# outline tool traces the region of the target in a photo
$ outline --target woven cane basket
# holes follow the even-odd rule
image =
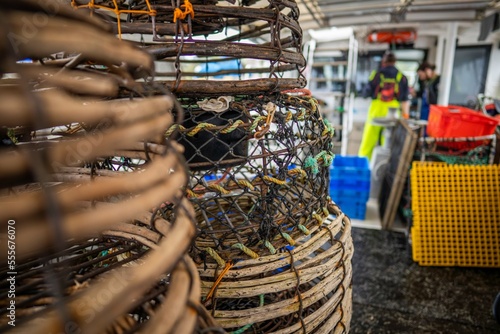
[[[15,283],[2,280],[0,291],[3,306],[16,303],[16,327],[7,324],[9,309],[2,307],[1,331],[11,330],[22,333],[80,332],[85,333],[119,333],[143,331],[149,333],[191,333],[197,328],[206,332],[218,331],[218,327],[199,303],[200,295],[199,277],[193,262],[186,254],[195,233],[194,212],[191,205],[182,195],[189,178],[180,146],[165,140],[164,131],[174,123],[173,109],[176,103],[171,96],[155,96],[137,92],[135,78],[151,73],[153,64],[149,55],[129,44],[117,40],[100,21],[77,13],[62,2],[45,3],[34,1],[5,1],[0,4],[4,33],[22,34],[22,20],[44,20],[35,37],[20,45],[1,45],[6,52],[0,56],[0,70],[16,76],[0,78],[0,96],[5,100],[0,109],[3,148],[0,152],[0,215],[2,219],[2,252],[7,253],[7,223],[15,221],[16,258],[14,264],[1,257],[0,272],[1,277],[15,275]],[[157,207],[168,207],[172,213],[168,220],[160,216]],[[27,57],[34,61],[28,63],[16,62]],[[183,114],[177,109],[177,118]],[[16,294],[10,294],[13,286]]]
[[[207,264],[206,268],[199,267],[204,302],[220,325],[230,331],[238,333],[345,333],[349,331],[352,303],[352,291],[351,287],[352,273],[351,261],[353,250],[349,219],[333,204],[328,207],[332,213],[315,231],[292,247],[288,246],[280,249],[273,255],[263,256],[256,259],[235,259],[227,263],[224,268]]]

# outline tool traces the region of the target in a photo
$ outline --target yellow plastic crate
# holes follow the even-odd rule
[[[500,267],[500,165],[480,166],[452,165],[435,162],[414,162],[411,171],[411,181],[413,224],[411,231],[412,239],[412,254],[413,260],[424,266],[457,266],[480,267]]]

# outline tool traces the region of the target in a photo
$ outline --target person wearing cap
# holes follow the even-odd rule
[[[404,117],[408,117],[409,113],[409,101],[408,97],[409,93],[408,82],[407,78],[395,67],[396,59],[395,55],[390,52],[386,52],[383,57],[381,67],[378,71],[374,71],[370,76],[369,85],[372,101],[369,108],[368,115],[365,124],[362,140],[358,154],[361,157],[367,157],[370,161],[373,150],[380,141],[383,140],[382,135],[383,127],[371,124],[374,118],[386,117],[389,113],[389,109],[393,108],[402,112]]]

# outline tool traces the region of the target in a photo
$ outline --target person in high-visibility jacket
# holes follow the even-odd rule
[[[365,124],[361,145],[359,151],[358,156],[370,159],[373,151],[379,141],[383,141],[382,135],[383,127],[371,124],[373,118],[386,117],[390,108],[394,108],[403,113],[403,117],[408,117],[409,113],[409,101],[408,97],[409,93],[408,82],[407,78],[395,66],[396,58],[393,53],[388,52],[383,55],[381,68],[377,71],[373,71],[369,80],[369,86],[372,99]]]

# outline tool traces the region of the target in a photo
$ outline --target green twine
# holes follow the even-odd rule
[[[255,118],[250,128],[249,129],[250,131],[254,131],[257,127],[258,126],[260,121],[265,120],[268,118],[265,116],[259,116]]]
[[[309,235],[311,233],[304,225],[300,224],[299,223],[298,227],[300,231],[306,235]]]
[[[267,240],[264,242],[264,246],[269,249],[270,253],[272,254],[276,254],[276,250],[272,244]]]
[[[323,151],[314,157],[307,157],[304,162],[304,168],[310,168],[313,175],[315,175],[320,172],[319,171],[319,161],[322,160],[322,164],[321,166],[325,167],[329,167],[332,163],[335,155],[330,152],[326,151]]]
[[[326,129],[325,130],[326,133],[324,133],[329,135],[329,137],[333,137],[334,133],[335,135],[335,130],[333,126],[328,119],[324,119],[323,122],[325,126]]]
[[[253,326],[254,323],[250,323],[242,327],[235,331],[230,332],[230,334],[241,334],[245,332],[248,329]],[[259,295],[259,307],[265,306],[264,305],[264,294],[260,294],[262,295]]]
[[[321,166],[328,167],[333,163],[334,156],[331,152],[323,151],[319,153],[315,158],[318,162],[321,158],[323,161],[323,165]]]
[[[317,162],[315,158],[311,157],[307,157],[305,160],[304,164],[304,168],[309,169],[307,168],[311,168],[311,171],[313,175],[317,175],[315,174],[319,173],[319,167]]]

